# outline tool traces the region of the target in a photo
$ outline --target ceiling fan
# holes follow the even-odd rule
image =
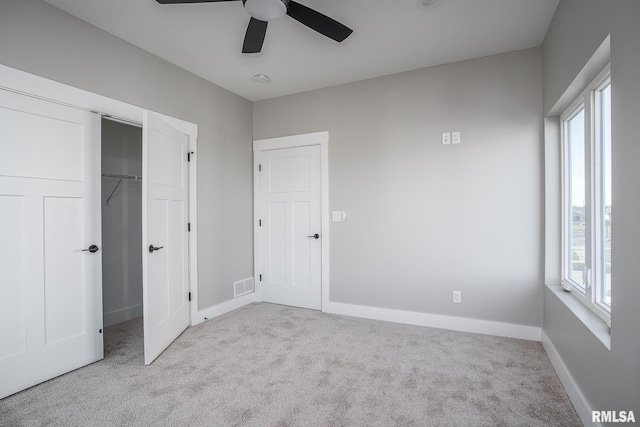
[[[286,14],[306,26],[340,43],[351,34],[353,30],[327,16],[292,0],[155,0],[161,4],[176,4],[199,3],[231,1],[242,1],[244,7],[251,17],[245,36],[242,51],[244,53],[260,53],[266,33],[268,22],[281,17]]]

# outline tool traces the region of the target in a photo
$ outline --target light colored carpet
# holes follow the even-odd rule
[[[0,400],[0,425],[9,426],[383,426],[577,426],[581,424],[540,343],[323,314],[319,312],[268,304],[254,304],[188,329],[150,367],[143,366],[142,321],[138,319],[105,330],[105,359],[7,398]]]

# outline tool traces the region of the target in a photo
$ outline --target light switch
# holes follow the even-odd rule
[[[449,133],[442,133],[442,144],[445,145],[449,145],[451,142],[451,134]]]
[[[452,135],[452,143],[455,144],[460,144],[461,142],[461,137],[460,132],[453,132]]]
[[[332,214],[332,221],[335,222],[339,222],[343,221],[342,216],[343,212],[341,211],[333,211]]]

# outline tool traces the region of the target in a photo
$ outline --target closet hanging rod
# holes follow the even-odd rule
[[[117,183],[108,197],[107,196],[106,205],[108,206],[110,201],[113,197],[115,192],[122,182],[124,180],[131,180],[141,182],[142,178],[141,176],[131,175],[117,174],[103,173],[101,177],[114,178],[119,179]]]
[[[113,174],[107,173],[103,173],[101,177],[116,178],[130,180],[142,181],[142,177],[140,176],[133,175]]]

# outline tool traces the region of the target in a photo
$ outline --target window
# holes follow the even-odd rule
[[[574,291],[574,295],[604,320],[609,322],[611,310],[611,240],[612,218],[611,145],[611,81],[608,65],[561,116],[562,128],[562,272],[563,288]]]

